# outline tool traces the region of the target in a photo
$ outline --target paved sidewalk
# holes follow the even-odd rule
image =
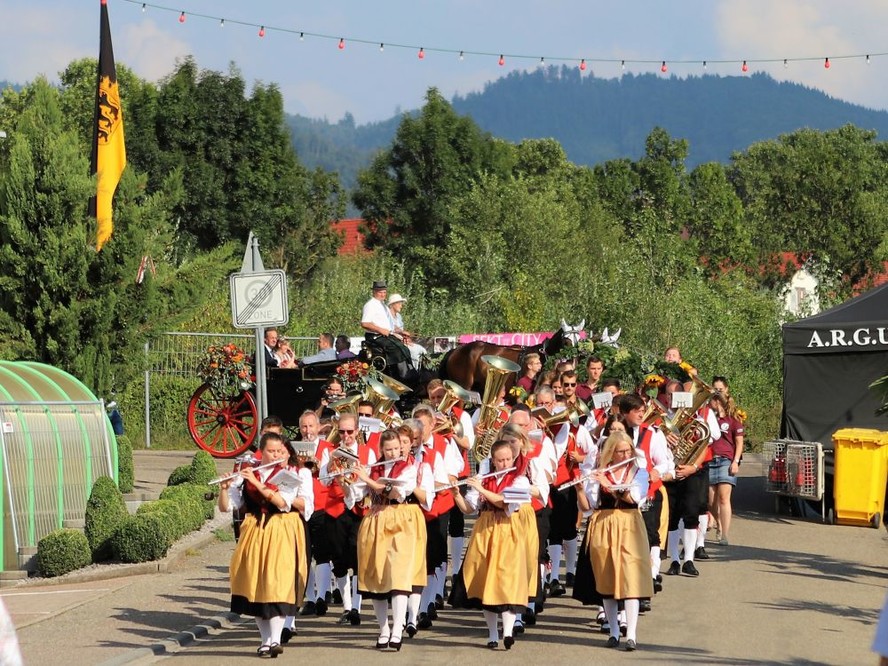
[[[605,638],[591,627],[592,612],[566,597],[550,601],[537,626],[519,638],[508,658],[545,663],[594,659],[603,664],[633,661],[738,664],[742,663],[869,664],[876,662],[869,648],[888,580],[888,536],[884,530],[823,525],[817,520],[773,515],[774,499],[762,492],[760,469],[753,456],[747,456],[736,504],[737,510],[730,548],[707,543],[712,559],[698,563],[700,578],[665,576],[665,591],[654,599],[654,610],[639,623],[639,650],[632,655],[603,648]],[[205,545],[186,547],[165,571],[89,582],[70,581],[64,585],[25,585],[2,592],[19,629],[19,637],[27,663],[110,664],[168,661],[201,665],[255,662],[258,635],[250,619],[234,624],[222,621],[228,609],[227,565],[234,543],[213,540]],[[376,632],[370,605],[365,602],[361,627],[337,627],[338,608],[332,607],[326,618],[299,618],[298,634],[281,658],[329,662],[375,664],[398,659],[450,665],[465,660],[502,661],[505,653],[485,650],[486,632],[480,612],[444,610],[433,628],[404,643],[400,658],[373,650]],[[163,467],[159,457],[136,461],[138,478],[141,466]],[[43,608],[26,615],[18,605],[27,599]],[[173,642],[166,639],[197,626],[196,636],[180,636]]]

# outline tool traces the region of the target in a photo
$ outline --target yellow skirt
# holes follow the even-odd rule
[[[524,608],[535,593],[537,584],[539,543],[532,508],[528,505],[530,515],[523,507],[508,517],[504,511],[492,510],[482,511],[475,523],[462,568],[467,598],[490,610],[508,610],[514,607]]]
[[[359,527],[357,548],[358,560],[358,582],[360,591],[371,598],[387,598],[392,592],[409,593],[426,585],[426,545],[427,537],[424,517],[418,505],[412,504],[374,505],[370,512],[363,518]]]
[[[647,534],[641,513],[636,509],[605,509],[594,512],[590,522],[591,534],[589,544],[589,553],[594,574],[596,590],[603,596],[618,599],[649,598],[653,596],[653,588]]]
[[[281,514],[271,514],[262,525],[253,514],[248,514],[242,523],[239,541],[231,559],[230,570],[232,612],[266,618],[296,614],[304,596],[307,574],[307,567],[304,523],[297,511]]]

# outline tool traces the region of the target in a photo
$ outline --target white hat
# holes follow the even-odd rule
[[[390,297],[388,301],[388,305],[390,306],[400,302],[406,302],[407,299],[401,295],[396,293]]]

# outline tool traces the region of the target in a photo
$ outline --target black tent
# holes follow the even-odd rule
[[[833,433],[843,427],[888,429],[888,418],[874,416],[880,403],[868,387],[874,380],[888,373],[888,283],[815,316],[783,326],[784,370],[784,387],[781,437],[798,440],[819,442],[831,447]]]

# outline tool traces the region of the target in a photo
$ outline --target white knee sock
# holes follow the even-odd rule
[[[618,617],[618,602],[614,599],[603,599],[605,615],[610,628],[610,634],[611,636],[619,639],[620,633]]]
[[[332,568],[331,563],[317,563],[315,567],[315,573],[316,589],[311,591],[315,594],[315,599],[321,599],[325,600],[326,594],[331,590]]]
[[[410,593],[408,601],[408,622],[415,625],[417,621],[421,603],[421,593]]]
[[[567,573],[575,574],[576,570],[578,553],[578,538],[574,538],[563,542],[565,558],[565,567]]]
[[[559,580],[562,554],[562,544],[554,544],[548,546],[547,550],[549,555],[552,567],[551,572],[551,580],[555,581]]]
[[[444,590],[445,586],[447,567],[447,563],[445,561],[436,571],[436,588],[435,595],[443,597]]]
[[[372,599],[372,604],[374,612],[380,630],[379,639],[387,639],[392,634],[388,622],[388,601],[385,599]]]
[[[638,599],[628,599],[624,601],[626,617],[627,631],[626,639],[637,640],[637,628],[640,604]]]
[[[660,570],[660,563],[661,549],[658,545],[650,548],[650,561],[652,574],[652,578],[656,578],[659,574]]]
[[[284,626],[285,618],[282,616],[275,616],[268,620],[270,631],[270,642],[280,644],[282,630]]]
[[[336,577],[336,587],[339,591],[342,598],[344,611],[348,611],[352,610],[351,578],[347,575],[342,577]]]
[[[435,601],[436,579],[435,575],[427,575],[427,585],[422,591],[420,607],[420,612],[424,613],[427,612],[428,606]]]
[[[699,525],[697,531],[697,543],[701,545],[705,544],[705,536],[708,528],[709,520],[709,514],[707,513],[699,516]]]
[[[256,623],[260,634],[261,644],[264,645],[270,645],[271,641],[271,629],[269,620],[256,617]]]
[[[464,537],[451,537],[451,575],[455,576],[461,567],[463,558]]]
[[[516,618],[516,614],[507,610],[502,613],[503,635],[505,637],[509,637],[513,636],[513,629],[515,624]]]
[[[317,597],[315,593],[316,586],[315,565],[310,561],[308,576],[306,582],[305,592],[304,596],[306,602],[314,602]]]
[[[697,538],[697,528],[685,529],[683,534],[685,562],[694,560],[694,552],[696,548]]]
[[[669,531],[667,542],[669,556],[672,561],[680,561],[679,552],[679,540],[680,530]]]
[[[284,627],[292,630],[294,626],[295,622],[295,616],[290,615],[292,616],[286,616],[284,620]]]
[[[407,612],[408,600],[408,596],[403,594],[395,594],[391,596],[392,616],[392,626],[391,639],[397,642],[401,640],[403,629],[405,625],[405,616]]]
[[[352,581],[352,608],[360,612],[361,608],[362,601],[362,597],[359,591],[358,583],[358,579],[355,574]]]
[[[484,610],[483,613],[488,629],[488,642],[498,642],[497,614],[491,611]]]

